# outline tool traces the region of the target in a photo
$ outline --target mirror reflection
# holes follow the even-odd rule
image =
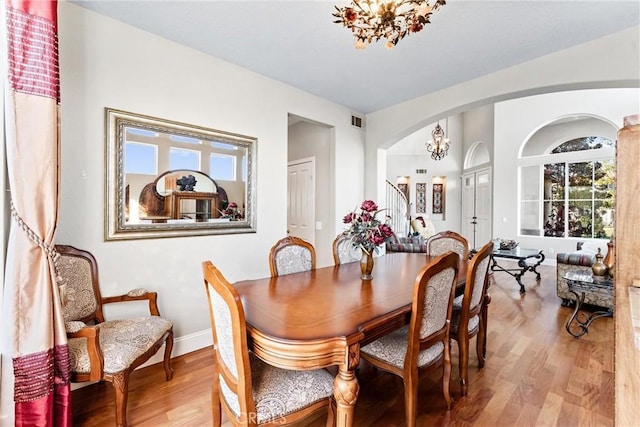
[[[107,240],[119,239],[165,237],[188,235],[255,232],[255,193],[253,179],[255,175],[255,138],[248,137],[115,110],[107,109],[108,176],[107,181],[108,203]]]

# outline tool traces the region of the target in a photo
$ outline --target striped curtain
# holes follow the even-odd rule
[[[52,249],[58,213],[59,157],[59,135],[58,126],[60,91],[59,84],[57,25],[57,2],[45,0],[4,0],[4,22],[6,31],[5,86],[5,137],[11,204],[11,220],[0,317],[0,348],[1,352],[0,391],[0,425],[31,426],[71,426],[69,354],[54,265],[55,253]]]

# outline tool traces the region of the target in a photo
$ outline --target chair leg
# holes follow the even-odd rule
[[[212,417],[212,425],[215,427],[220,427],[221,425],[222,414],[221,413],[221,404],[218,387],[214,384],[212,388],[211,395]]]
[[[451,409],[452,405],[452,400],[450,394],[450,388],[451,366],[450,343],[445,342],[444,354],[443,369],[443,393],[446,403],[447,411]]]
[[[491,297],[489,293],[485,294],[485,295],[480,315],[480,332],[482,336],[479,343],[481,347],[478,351],[479,351],[478,356],[479,364],[480,368],[484,367],[486,356],[486,346],[488,326],[488,306],[491,301]]]
[[[335,401],[333,397],[331,397],[329,403],[328,408],[328,412],[326,426],[329,427],[334,427],[336,424],[336,405]]]
[[[417,407],[418,383],[418,376],[417,371],[408,376],[407,378],[404,378],[405,412],[406,422],[407,427],[416,427]]]
[[[119,427],[127,427],[127,410],[128,392],[129,372],[121,372],[113,376],[112,381],[115,394],[115,404],[116,426]]]
[[[165,342],[164,363],[165,376],[167,381],[171,380],[173,375],[173,370],[171,366],[171,355],[173,344],[173,330],[171,330]]]
[[[466,396],[468,389],[468,372],[469,350],[469,337],[465,334],[460,334],[457,339],[459,351],[459,372],[460,378],[461,392],[462,396]]]
[[[476,338],[476,350],[478,362],[480,368],[484,367],[486,354],[486,328],[484,322],[481,317],[478,334]]]

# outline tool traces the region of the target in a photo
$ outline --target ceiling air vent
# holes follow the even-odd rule
[[[363,126],[363,122],[362,118],[356,116],[352,116],[351,119],[351,125],[360,128],[364,127]]]
[[[416,169],[416,174],[425,174],[427,173],[427,169]]]

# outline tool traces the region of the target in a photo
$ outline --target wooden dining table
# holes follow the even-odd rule
[[[233,285],[241,298],[245,313],[250,349],[260,358],[271,364],[282,368],[303,370],[322,368],[336,365],[338,369],[334,384],[334,395],[337,406],[336,422],[338,426],[354,426],[354,409],[359,390],[355,371],[360,361],[360,347],[407,323],[410,317],[414,284],[421,269],[435,258],[421,253],[388,253],[375,259],[372,280],[364,281],[360,279],[360,264],[356,262],[326,267],[299,273],[237,282]],[[457,282],[458,294],[464,287],[468,260],[461,260]]]

